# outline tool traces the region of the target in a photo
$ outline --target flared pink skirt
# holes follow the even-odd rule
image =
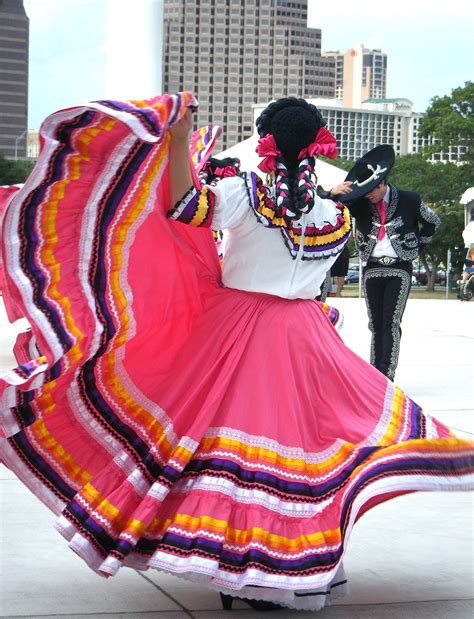
[[[164,118],[170,124],[193,102],[185,92],[179,100],[160,98],[146,107],[129,110],[118,103],[67,110],[50,117],[43,127],[45,144],[33,175],[9,204],[3,225],[3,260],[9,304],[31,322],[31,337],[22,337],[17,348],[21,365],[0,379],[2,437],[0,447],[2,460],[58,515],[57,527],[75,551],[97,572],[108,577],[124,565],[140,569],[159,568],[237,595],[280,600],[289,606],[317,608],[330,589],[343,582],[342,561],[353,524],[367,508],[395,495],[418,490],[458,490],[472,488],[473,444],[451,434],[449,430],[427,415],[408,396],[345,346],[320,303],[310,300],[293,300],[223,288],[211,230],[193,229],[166,219],[167,139],[154,140]]]

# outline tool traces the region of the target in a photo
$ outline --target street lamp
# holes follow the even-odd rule
[[[26,135],[27,131],[28,130],[24,130],[15,140],[15,161],[19,160],[18,159],[18,145],[22,138]]]
[[[449,297],[449,277],[451,265],[451,249],[448,248],[447,253],[446,274],[446,299],[450,298]]]

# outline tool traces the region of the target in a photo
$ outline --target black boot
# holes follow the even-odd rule
[[[234,599],[239,599],[254,609],[254,610],[261,611],[280,610],[278,609],[286,608],[282,606],[269,601],[248,599],[246,598],[236,598],[230,595],[220,593],[222,604],[224,610],[232,610],[232,604]]]

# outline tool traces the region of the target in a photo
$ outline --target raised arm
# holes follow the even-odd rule
[[[322,197],[326,197],[334,201],[338,201],[341,197],[348,194],[352,192],[353,185],[352,181],[343,181],[334,187],[326,193],[326,196],[319,196]],[[352,217],[357,217],[357,210],[354,206],[355,202],[345,202],[345,205],[348,209]]]
[[[344,181],[333,187],[329,192],[329,197],[336,200],[338,196],[345,195],[352,191],[352,185],[353,185],[352,181]]]
[[[424,250],[426,246],[430,241],[440,223],[440,219],[436,213],[424,203],[421,201],[417,214],[417,218],[420,226],[419,231],[419,249],[420,253]]]
[[[328,191],[326,191],[320,186],[317,187],[317,193],[321,198],[326,199],[331,199],[336,202],[340,196],[350,193],[352,190],[352,181],[343,181]]]
[[[188,109],[182,119],[180,120],[170,128],[171,143],[170,144],[170,160],[169,171],[170,193],[171,206],[174,206],[186,193],[193,186],[193,181],[190,168],[189,145],[192,126],[192,110]]]

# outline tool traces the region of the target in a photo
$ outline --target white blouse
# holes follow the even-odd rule
[[[310,213],[304,215],[292,226],[301,236],[297,250],[293,247],[293,258],[281,228],[275,227],[255,208],[255,175],[227,177],[212,185],[205,185],[202,189],[215,195],[215,202],[212,206],[211,220],[207,224],[214,229],[223,231],[223,265],[222,282],[227,287],[253,292],[264,293],[290,299],[313,299],[318,295],[327,272],[335,261],[350,236],[350,219],[346,211],[345,215],[349,222],[349,229],[334,242],[320,247],[317,253],[318,259],[309,259],[305,246],[306,233],[310,228],[313,235],[324,230],[331,234],[341,221],[341,209],[346,209],[330,200],[317,197]],[[176,206],[170,216],[178,220],[193,197],[192,191]],[[186,223],[197,225],[187,219]]]

